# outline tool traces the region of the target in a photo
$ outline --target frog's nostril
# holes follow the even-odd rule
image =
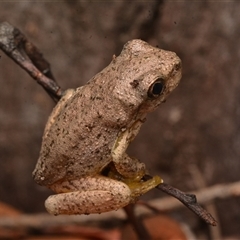
[[[175,69],[177,72],[180,68],[181,70],[181,62],[179,62],[179,63],[175,65]]]

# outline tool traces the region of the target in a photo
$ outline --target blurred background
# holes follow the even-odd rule
[[[130,153],[145,162],[151,175],[159,174],[166,182],[184,191],[191,191],[221,183],[228,183],[240,180],[240,27],[240,1],[193,1],[155,1],[61,1],[57,3],[51,2],[25,1],[0,3],[0,22],[7,21],[22,31],[39,49],[50,63],[55,78],[63,89],[74,88],[84,84],[111,61],[113,54],[119,54],[123,46],[128,40],[140,38],[155,46],[176,52],[183,62],[183,75],[181,83],[164,104],[159,107],[154,113],[150,114],[139,135],[129,149]],[[37,84],[18,66],[2,52],[0,53],[0,201],[7,203],[26,213],[40,212],[45,211],[43,204],[50,191],[35,184],[32,179],[31,174],[38,158],[43,130],[54,103],[42,88]],[[222,236],[240,236],[240,197],[230,197],[226,199],[216,199],[214,202]],[[195,232],[208,231],[208,227],[189,210],[185,209],[172,214],[177,220],[188,224]],[[165,195],[156,190],[147,193],[144,199],[158,198]]]

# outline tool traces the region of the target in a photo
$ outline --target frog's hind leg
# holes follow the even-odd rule
[[[54,215],[65,214],[82,214],[99,213],[106,212],[118,209],[127,205],[131,200],[131,190],[125,183],[115,180],[100,176],[90,177],[82,178],[78,180],[67,181],[50,186],[50,188],[59,194],[49,196],[45,203],[45,206],[48,212]]]

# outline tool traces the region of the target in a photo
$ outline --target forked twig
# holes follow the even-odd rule
[[[217,224],[216,220],[212,217],[210,213],[209,213],[198,204],[197,201],[196,196],[193,194],[191,194],[185,193],[176,188],[173,187],[168,184],[164,183],[160,183],[156,188],[176,198],[180,201],[188,208],[201,218],[207,223],[213,226],[216,226]],[[147,180],[152,178],[152,177],[148,175],[144,175],[144,180]]]

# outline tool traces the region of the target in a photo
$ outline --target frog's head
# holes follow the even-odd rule
[[[165,101],[167,97],[177,86],[181,78],[181,59],[173,52],[162,50],[151,46],[145,42],[138,40],[132,40],[125,45],[123,50],[117,60],[121,62],[121,66],[118,62],[118,71],[119,75],[115,93],[118,94],[118,98],[129,110],[138,115],[143,115],[156,109],[161,103]]]

